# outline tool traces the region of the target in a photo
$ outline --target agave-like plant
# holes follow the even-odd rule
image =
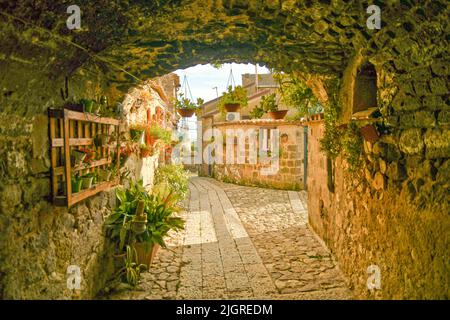
[[[146,251],[149,251],[154,244],[158,244],[165,249],[166,245],[164,238],[170,230],[180,230],[184,228],[184,219],[173,215],[181,209],[176,205],[179,201],[178,196],[167,188],[161,187],[151,193],[147,192],[143,186],[141,181],[130,183],[130,187],[126,189],[120,188],[116,189],[116,194],[119,204],[112,213],[106,220],[107,227],[109,236],[114,240],[118,240],[118,249],[122,252],[125,244],[132,244],[135,242],[143,243]],[[137,218],[136,211],[139,201],[144,201],[144,212],[147,216],[146,230],[142,233],[138,234],[133,233],[132,228],[132,222]]]

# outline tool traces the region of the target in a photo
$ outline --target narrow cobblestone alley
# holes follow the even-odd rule
[[[188,210],[182,214],[186,221],[186,227],[184,231],[170,237],[169,248],[160,250],[150,271],[143,273],[140,284],[132,291],[124,289],[110,295],[110,299],[318,299],[348,299],[352,297],[339,270],[327,249],[322,245],[307,227],[306,193],[238,186],[224,183],[208,178],[193,177],[190,181],[190,197],[185,204]]]

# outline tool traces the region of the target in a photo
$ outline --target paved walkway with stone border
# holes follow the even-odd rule
[[[169,248],[160,250],[150,271],[143,273],[141,283],[133,290],[121,290],[110,295],[109,299],[350,299],[351,295],[339,270],[327,249],[317,240],[307,226],[307,216],[306,193],[239,186],[220,182],[209,178],[192,177],[190,181],[190,197],[185,203],[187,210],[183,214],[186,224],[184,231],[176,234],[171,234],[168,242]]]

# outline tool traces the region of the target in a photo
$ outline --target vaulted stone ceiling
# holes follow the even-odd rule
[[[48,71],[59,74],[69,73],[90,61],[101,66],[111,79],[125,88],[137,80],[132,75],[144,79],[200,63],[217,62],[257,62],[286,71],[294,70],[306,73],[332,76],[341,74],[351,56],[358,51],[376,61],[392,64],[398,54],[408,50],[418,53],[417,66],[424,60],[446,52],[445,46],[437,48],[429,39],[439,37],[448,42],[448,5],[446,1],[382,1],[326,0],[214,0],[90,1],[39,1],[0,1],[0,11],[8,15],[0,16],[3,24],[14,25],[14,29],[29,35],[29,40],[50,51]],[[68,6],[75,3],[82,9],[82,30],[76,31],[68,30],[65,23],[68,16],[66,10]],[[365,11],[370,4],[379,4],[382,10],[382,30],[370,30],[365,26],[369,14]],[[8,46],[15,46],[23,40],[11,35],[4,27],[2,51],[8,50]],[[52,35],[39,31],[35,26],[51,31]],[[17,50],[18,54],[30,54],[29,50]],[[72,44],[53,35],[57,35],[70,40]],[[424,45],[429,47],[428,54],[422,50]]]

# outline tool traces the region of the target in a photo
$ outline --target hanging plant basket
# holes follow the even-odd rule
[[[286,115],[288,111],[289,110],[276,110],[278,111],[274,111],[268,112],[268,116],[269,115],[271,119],[275,120],[279,120],[284,118]]]
[[[177,109],[178,114],[182,117],[185,118],[189,118],[193,116],[195,112],[195,109]]]
[[[239,110],[240,106],[240,104],[225,104],[224,107],[227,112],[235,112]]]

